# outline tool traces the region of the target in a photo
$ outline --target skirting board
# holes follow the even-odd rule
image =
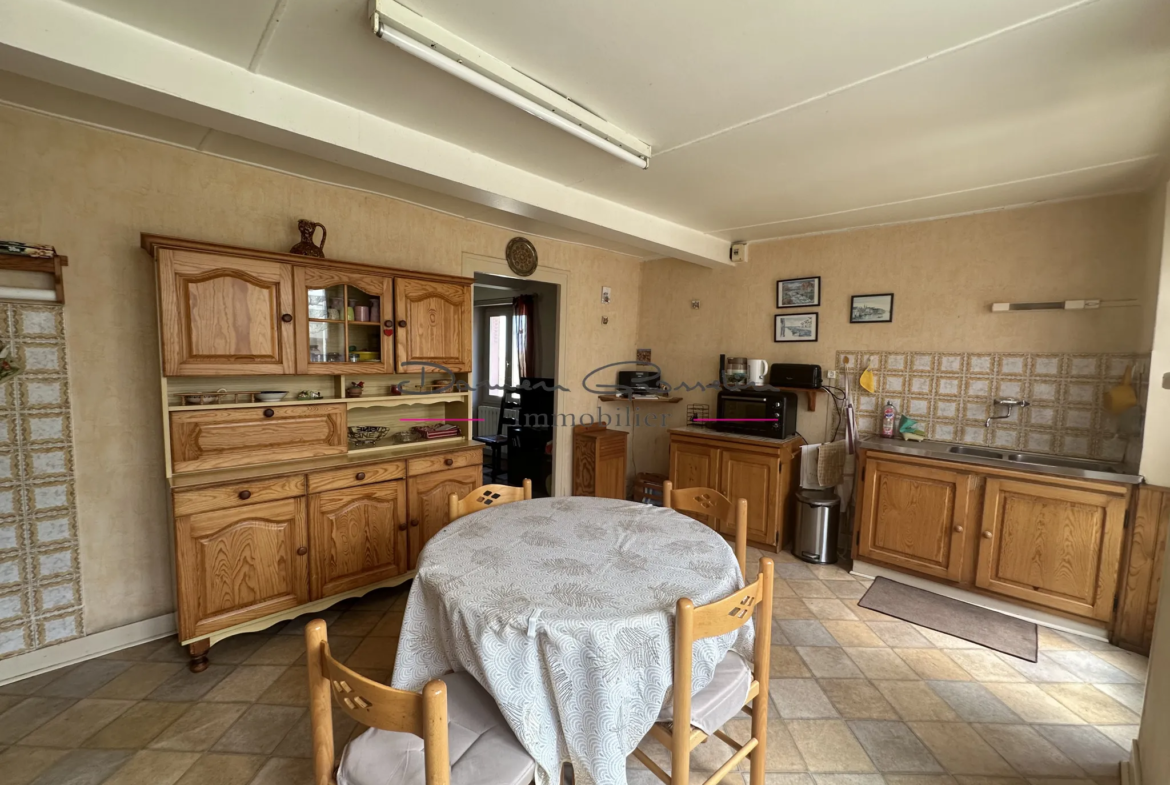
[[[1107,633],[1103,628],[1019,605],[1003,600],[889,569],[860,560],[854,560],[852,574],[870,578],[883,577],[898,582],[1031,622],[1052,629],[1107,642]]]
[[[1138,739],[1132,739],[1131,756],[1129,760],[1122,760],[1119,765],[1121,785],[1142,785],[1142,778],[1140,757]]]
[[[144,643],[174,635],[177,631],[175,614],[171,613],[72,640],[0,661],[0,686],[62,667],[98,657]]]

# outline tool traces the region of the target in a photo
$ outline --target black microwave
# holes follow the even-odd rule
[[[728,432],[787,439],[797,433],[797,395],[791,392],[744,389],[746,390],[722,391],[718,394],[717,419],[713,424],[716,430]]]

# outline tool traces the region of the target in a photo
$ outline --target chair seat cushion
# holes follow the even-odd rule
[[[746,703],[753,679],[750,665],[737,653],[730,650],[716,668],[710,683],[700,691],[692,696],[691,725],[709,735],[736,716]],[[659,714],[659,722],[669,722],[673,720],[673,700]]]
[[[526,785],[534,779],[535,763],[513,734],[492,698],[469,673],[446,674],[442,679],[447,684],[449,755],[452,785]],[[349,743],[343,754],[337,775],[337,785],[425,785],[424,741],[415,735],[371,728]]]

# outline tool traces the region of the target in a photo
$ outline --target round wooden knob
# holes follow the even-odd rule
[[[406,531],[408,527],[406,523],[403,523],[398,525],[398,527],[397,527],[399,531]]]
[[[263,411],[263,416],[267,418],[273,417],[275,413],[272,408],[268,408]]]
[[[366,473],[364,472],[357,472],[355,475],[355,479],[359,481],[363,481],[366,477]]]
[[[964,527],[960,525],[956,525],[955,527],[954,525],[954,532],[958,533],[962,533],[964,531]]]
[[[446,458],[443,463],[447,466],[452,466],[454,462],[455,461],[451,458]]]
[[[242,500],[246,500],[250,498],[252,494],[249,490],[243,490],[238,493],[238,498]]]
[[[389,328],[393,328],[394,324],[393,320],[385,320],[384,323],[384,327]]]
[[[415,527],[417,527],[419,524],[418,520],[413,520],[411,521],[410,522],[410,526]]]
[[[406,321],[404,320],[399,320],[397,324],[398,328],[405,328],[406,326]]]
[[[293,321],[293,315],[286,313],[281,316],[282,323],[289,323]]]
[[[302,556],[306,555],[308,550],[306,546],[299,546],[296,552],[298,556]]]
[[[983,537],[986,539],[991,539],[993,536],[993,532],[989,530],[983,532]]]

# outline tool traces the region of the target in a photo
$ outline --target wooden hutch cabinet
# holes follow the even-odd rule
[[[410,578],[424,543],[448,523],[448,494],[464,494],[482,484],[482,450],[469,439],[470,392],[416,389],[400,396],[397,385],[421,383],[419,361],[445,366],[463,383],[471,369],[471,279],[143,235],[143,246],[157,260],[167,467],[172,499],[180,639],[191,651],[193,671],[205,669],[210,645],[234,634],[253,631]],[[458,420],[460,437],[429,442],[357,446],[346,436],[350,425],[380,425],[394,432],[409,429],[417,417]],[[362,398],[344,398],[345,385],[356,376],[365,384]],[[277,401],[257,401],[255,391],[287,390]],[[427,379],[441,375],[428,367]]]

